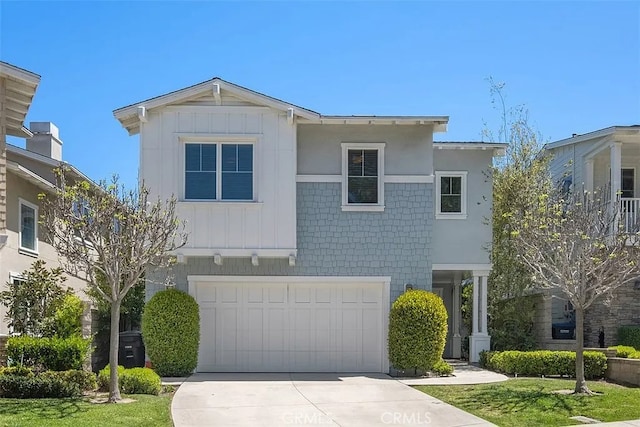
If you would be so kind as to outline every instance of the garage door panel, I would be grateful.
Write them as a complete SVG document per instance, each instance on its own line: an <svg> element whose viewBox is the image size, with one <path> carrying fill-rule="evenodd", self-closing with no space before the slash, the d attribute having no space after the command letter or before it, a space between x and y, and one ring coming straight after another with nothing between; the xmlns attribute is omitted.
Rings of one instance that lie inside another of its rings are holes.
<svg viewBox="0 0 640 427"><path fill-rule="evenodd" d="M246 283L198 283L196 292L201 312L201 344L198 370L202 372L216 371L225 372L351 372L363 371L380 372L382 368L383 342L383 291L381 285L348 283L284 283L272 282L262 283L254 280Z"/></svg>

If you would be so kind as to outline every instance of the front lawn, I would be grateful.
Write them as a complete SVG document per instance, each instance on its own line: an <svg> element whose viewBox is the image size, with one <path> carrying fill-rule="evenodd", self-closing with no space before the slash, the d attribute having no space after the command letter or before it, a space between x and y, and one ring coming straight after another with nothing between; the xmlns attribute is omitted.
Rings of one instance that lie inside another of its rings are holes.
<svg viewBox="0 0 640 427"><path fill-rule="evenodd" d="M573 390L576 381L555 379L512 379L501 383L464 386L416 386L419 390L500 426L563 426L582 423L569 418L580 415L606 422L640 419L640 388L628 388L613 384L593 381L588 383L591 390L603 394L594 396L577 396L554 393L559 390Z"/></svg>
<svg viewBox="0 0 640 427"><path fill-rule="evenodd" d="M131 398L136 402L119 404L94 404L85 399L0 399L0 427L58 426L129 426L133 427L146 426L152 427L173 426L170 413L171 395L152 396L147 395L124 396Z"/></svg>

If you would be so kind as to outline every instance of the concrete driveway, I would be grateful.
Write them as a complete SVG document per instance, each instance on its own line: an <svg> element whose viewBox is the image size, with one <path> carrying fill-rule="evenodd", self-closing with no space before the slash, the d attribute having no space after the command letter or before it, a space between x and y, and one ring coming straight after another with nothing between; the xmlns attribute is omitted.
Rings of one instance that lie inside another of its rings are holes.
<svg viewBox="0 0 640 427"><path fill-rule="evenodd" d="M382 374L317 374L313 373L269 374L195 374L182 384L175 394L172 404L172 415L176 427L195 426L342 426L449 426L492 426L492 424L425 394Z"/></svg>

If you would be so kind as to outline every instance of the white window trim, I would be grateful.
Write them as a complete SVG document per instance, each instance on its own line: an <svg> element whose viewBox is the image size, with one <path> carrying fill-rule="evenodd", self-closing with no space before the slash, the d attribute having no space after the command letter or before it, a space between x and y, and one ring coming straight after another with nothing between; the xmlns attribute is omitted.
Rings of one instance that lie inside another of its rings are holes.
<svg viewBox="0 0 640 427"><path fill-rule="evenodd" d="M380 212L384 210L384 153L385 143L341 143L342 151L342 211ZM348 149L370 150L374 149L378 151L378 204L360 204L348 202Z"/></svg>
<svg viewBox="0 0 640 427"><path fill-rule="evenodd" d="M18 243L19 253L38 256L39 252L38 225L39 217L38 206L26 200L19 198L18 209L18 225L19 229L18 238ZM22 246L22 207L23 205L28 207L34 210L34 249L27 248Z"/></svg>
<svg viewBox="0 0 640 427"><path fill-rule="evenodd" d="M225 205L258 203L257 178L257 150L260 138L259 136L241 135L220 135L198 134L178 134L178 140L181 144L180 155L179 154L181 189L180 202L204 203ZM221 198L222 194L222 145L227 144L250 144L253 146L252 167L252 186L253 192L251 200L225 200ZM186 183L185 156L186 144L217 144L216 153L216 199L188 199L185 197L186 191Z"/></svg>
<svg viewBox="0 0 640 427"><path fill-rule="evenodd" d="M467 219L467 199L468 195L467 186L467 171L436 171L435 175L436 177L436 219ZM441 212L441 177L461 177L461 212L457 213Z"/></svg>

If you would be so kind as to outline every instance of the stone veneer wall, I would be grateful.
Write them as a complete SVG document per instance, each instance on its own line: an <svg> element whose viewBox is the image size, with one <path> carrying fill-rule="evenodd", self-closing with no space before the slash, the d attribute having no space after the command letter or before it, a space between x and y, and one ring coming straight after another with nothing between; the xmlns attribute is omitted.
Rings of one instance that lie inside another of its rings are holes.
<svg viewBox="0 0 640 427"><path fill-rule="evenodd" d="M297 183L297 230L298 256L295 267L289 266L288 259L274 259L260 258L258 266L252 266L250 258L225 258L221 266L216 265L211 257L188 258L186 263L174 266L172 272L177 289L188 291L187 275L334 276L391 276L391 302L403 292L404 283L411 283L417 288L431 290L431 243L433 220L433 184L415 183L385 183L385 212L342 212L341 207L341 183ZM148 277L157 284L147 284L147 300L162 287L166 272L156 271L149 273Z"/></svg>
<svg viewBox="0 0 640 427"><path fill-rule="evenodd" d="M585 345L594 347L598 346L598 336L600 327L604 327L605 337L605 347L617 345L617 330L619 326L637 325L640 326L640 290L634 289L634 283L628 283L617 289L613 294L612 300L607 305L603 299L598 300L586 311L584 328L585 338Z"/></svg>
<svg viewBox="0 0 640 427"><path fill-rule="evenodd" d="M6 347L7 341L9 337L8 336L0 335L0 366L6 366L7 358Z"/></svg>

